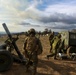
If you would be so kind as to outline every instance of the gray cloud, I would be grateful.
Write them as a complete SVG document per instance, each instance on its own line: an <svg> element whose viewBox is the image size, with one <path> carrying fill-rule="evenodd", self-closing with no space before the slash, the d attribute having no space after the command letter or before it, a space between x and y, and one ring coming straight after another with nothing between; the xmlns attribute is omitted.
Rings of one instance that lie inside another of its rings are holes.
<svg viewBox="0 0 76 75"><path fill-rule="evenodd" d="M32 25L30 23L22 22L18 24L21 25L25 25L23 26L28 25Z"/></svg>
<svg viewBox="0 0 76 75"><path fill-rule="evenodd" d="M18 25L28 26L39 27L41 26L39 25L34 25L30 23L25 22L22 22L17 24Z"/></svg>
<svg viewBox="0 0 76 75"><path fill-rule="evenodd" d="M59 22L61 22L67 24L76 24L76 19L75 15L68 15L59 13L56 13L52 14L48 17L46 16L38 18L40 19L38 20L44 23Z"/></svg>
<svg viewBox="0 0 76 75"><path fill-rule="evenodd" d="M57 27L51 27L49 28L56 29L74 29L76 26L65 26L67 27L63 26L59 27L55 26Z"/></svg>
<svg viewBox="0 0 76 75"><path fill-rule="evenodd" d="M56 25L58 26L52 26L54 27L50 26L51 27L46 26L46 28L51 29L63 29L68 30L75 29L76 27L75 25L70 25L72 24L68 25L63 25L65 26L59 25L60 26Z"/></svg>

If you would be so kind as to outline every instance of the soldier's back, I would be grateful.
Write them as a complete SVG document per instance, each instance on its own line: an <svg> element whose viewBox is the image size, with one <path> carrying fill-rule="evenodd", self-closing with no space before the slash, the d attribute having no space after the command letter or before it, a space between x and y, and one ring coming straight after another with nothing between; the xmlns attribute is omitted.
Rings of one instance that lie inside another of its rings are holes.
<svg viewBox="0 0 76 75"><path fill-rule="evenodd" d="M32 51L35 50L37 43L37 38L35 37L27 37L27 41L26 48L28 51Z"/></svg>

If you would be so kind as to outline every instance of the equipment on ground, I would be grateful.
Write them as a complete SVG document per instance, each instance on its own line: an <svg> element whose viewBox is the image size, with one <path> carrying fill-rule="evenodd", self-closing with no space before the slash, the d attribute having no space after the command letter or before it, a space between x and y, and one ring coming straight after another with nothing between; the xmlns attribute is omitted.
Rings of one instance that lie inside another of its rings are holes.
<svg viewBox="0 0 76 75"><path fill-rule="evenodd" d="M3 27L5 30L9 38L10 42L8 40L2 45L0 45L0 72L5 71L9 69L10 69L13 64L13 62L21 63L22 64L26 65L27 60L25 59L27 58L24 58L17 46L16 43L17 39L15 40L13 39L11 34L8 29L5 23L1 24L3 25ZM8 45L7 44L8 42L10 48L11 46L15 49L12 50L15 50L18 55L16 55L13 53L10 52L12 51L6 50L6 49ZM7 42L7 43L6 44L6 42ZM11 45L10 46L10 44L11 44Z"/></svg>
<svg viewBox="0 0 76 75"><path fill-rule="evenodd" d="M76 58L76 33L75 32L63 31L64 32L60 32L60 33L62 37L61 38L62 42L64 39L64 45L62 49L61 50L63 51L60 51L59 56L64 57L71 58L69 59L75 60Z"/></svg>

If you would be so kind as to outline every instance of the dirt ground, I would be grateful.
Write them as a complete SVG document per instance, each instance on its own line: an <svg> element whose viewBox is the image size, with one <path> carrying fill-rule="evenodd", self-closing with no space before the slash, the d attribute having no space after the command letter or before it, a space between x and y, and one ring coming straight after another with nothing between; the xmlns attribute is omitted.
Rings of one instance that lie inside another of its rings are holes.
<svg viewBox="0 0 76 75"><path fill-rule="evenodd" d="M43 48L43 52L39 57L39 59L37 71L37 75L76 75L76 61L66 60L55 60L52 58L49 59L49 60L45 58L46 56L49 52L50 47L49 43L48 36L41 36L40 39L42 43ZM30 70L27 74L25 71L25 66L20 64L14 63L13 64L13 65L10 70L9 70L5 72L1 72L0 75L31 75L30 72ZM19 36L20 39L17 41L17 44L21 52L23 51L22 48L23 43L24 39L25 36Z"/></svg>

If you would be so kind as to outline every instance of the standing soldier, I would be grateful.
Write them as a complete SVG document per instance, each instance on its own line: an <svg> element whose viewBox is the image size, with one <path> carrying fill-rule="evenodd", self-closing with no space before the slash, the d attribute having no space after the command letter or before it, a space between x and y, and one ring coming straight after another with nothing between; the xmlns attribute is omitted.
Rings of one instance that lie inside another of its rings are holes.
<svg viewBox="0 0 76 75"><path fill-rule="evenodd" d="M38 62L38 55L40 55L41 54L43 50L42 51L42 46L40 40L34 35L36 34L35 29L34 30L33 28L29 30L28 33L29 34L27 38L25 38L24 47L23 46L25 53L25 57L30 61L32 61L33 65L32 63L32 67L33 71L32 69L32 75L36 75L37 66ZM27 69L28 69L28 68L27 67Z"/></svg>
<svg viewBox="0 0 76 75"><path fill-rule="evenodd" d="M58 59L55 57L57 56L57 52L58 54L60 50L62 45L61 42L61 34L58 34L56 40L55 38L55 42L53 44L53 50L55 50L55 51L54 59Z"/></svg>
<svg viewBox="0 0 76 75"><path fill-rule="evenodd" d="M54 56L54 59L58 59L56 57L58 52L60 51L61 47L61 34L58 34L55 38L52 44L52 48L51 53L50 55L47 55L47 58Z"/></svg>
<svg viewBox="0 0 76 75"><path fill-rule="evenodd" d="M53 41L54 37L54 32L52 32L49 37L50 45L50 53L52 49L52 44L54 40Z"/></svg>

